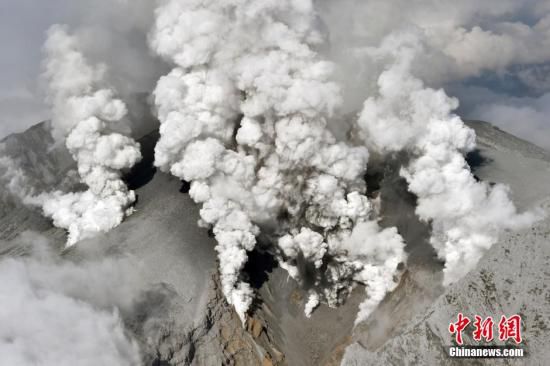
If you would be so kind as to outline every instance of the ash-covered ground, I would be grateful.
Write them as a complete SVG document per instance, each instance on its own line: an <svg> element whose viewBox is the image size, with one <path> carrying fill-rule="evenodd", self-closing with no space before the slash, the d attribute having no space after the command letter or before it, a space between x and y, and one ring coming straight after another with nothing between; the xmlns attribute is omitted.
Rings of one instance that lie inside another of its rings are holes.
<svg viewBox="0 0 550 366"><path fill-rule="evenodd" d="M477 267L458 283L446 288L441 285L443 265L428 242L429 228L414 216L414 199L397 173L395 161L375 170L366 178L372 188L368 195L380 197L382 226L396 226L407 243L408 261L399 285L366 320L354 327L356 315L365 291L358 286L343 306L333 309L321 305L308 319L302 312L308 293L281 269L269 253L254 252L245 270L258 294L245 326L220 292L213 239L206 230L197 227L198 209L188 197L188 185L155 169L152 164L152 148L159 135L152 133L140 139L144 161L125 176L125 180L137 193L136 212L115 229L62 252L66 233L55 227L36 210L24 206L6 186L2 190L1 246L3 271L8 257L23 260L30 275L41 269L55 273L51 278L40 272L34 273L46 284L35 291L45 291L86 304L103 317L117 307L115 316L123 325L108 325L123 332L115 341L120 344L111 361L125 352L136 352L146 364L328 365L342 364L453 364L445 355L444 346L451 343L447 325L458 311L490 315L494 313L521 313L524 318L524 337L530 365L543 364L547 356L548 324L550 293L548 287L548 223L545 219L525 231L507 233L483 258ZM479 180L505 182L512 188L514 201L519 207L532 207L550 197L550 187L540 183L550 179L550 158L546 151L503 132L484 122L468 122L478 135L478 148L468 159ZM38 184L72 187L70 170L75 168L63 147L51 149L48 123L44 123L3 140L5 156L15 159L23 173ZM47 326L46 313L36 312L37 320ZM81 339L84 344L95 345L95 339ZM83 330L91 338L98 336L93 331ZM53 248L49 256L42 255L47 247ZM4 283L1 295L8 295ZM55 334L57 323L50 329Z"/></svg>

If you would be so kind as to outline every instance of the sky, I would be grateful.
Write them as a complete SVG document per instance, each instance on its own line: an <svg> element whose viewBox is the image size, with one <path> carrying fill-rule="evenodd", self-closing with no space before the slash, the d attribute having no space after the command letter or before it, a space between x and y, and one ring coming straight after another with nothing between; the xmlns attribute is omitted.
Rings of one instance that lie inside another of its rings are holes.
<svg viewBox="0 0 550 366"><path fill-rule="evenodd" d="M38 81L40 73L41 56L41 48L45 38L45 32L52 23L61 22L69 20L69 0L52 0L44 1L22 0L16 1L0 0L0 40L3 50L0 54L0 137L15 132L19 132L36 123L49 117L48 109L44 104L39 88Z"/></svg>

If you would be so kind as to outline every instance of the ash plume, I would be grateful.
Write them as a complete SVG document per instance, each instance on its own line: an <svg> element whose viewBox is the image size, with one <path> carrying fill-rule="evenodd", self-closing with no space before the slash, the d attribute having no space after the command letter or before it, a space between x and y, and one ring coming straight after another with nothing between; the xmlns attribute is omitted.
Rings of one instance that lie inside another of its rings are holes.
<svg viewBox="0 0 550 366"><path fill-rule="evenodd" d="M518 213L510 197L508 188L500 183L492 187L487 183L475 181L463 155L475 147L475 132L464 125L460 118L451 112L458 106L457 99L449 98L444 91L425 87L423 82L411 74L411 64L417 54L422 53L422 46L413 34L389 36L379 47L371 50L373 58L386 58L386 68L378 77L378 94L366 100L358 120L359 133L368 146L383 154L406 150L412 155L412 161L401 169L401 175L407 180L409 190L419 198L415 213L424 221L431 222L432 230L430 241L440 258L445 261L444 284L449 284L458 280L473 268L482 256L498 239L499 233L506 229L516 229L529 226L538 217L533 213Z"/></svg>
<svg viewBox="0 0 550 366"><path fill-rule="evenodd" d="M254 293L241 274L249 252L256 246L256 238L260 233L273 243L269 249L293 278L304 284L311 295L305 310L307 314L321 301L334 307L342 301L355 282L366 283L368 301L377 301L394 286L398 263L404 260L403 241L394 228L379 231L371 205L365 194L364 175L368 158L368 149L337 140L327 127L328 120L341 101L339 87L330 80L333 65L321 58L315 50L322 42L322 36L315 26L316 19L312 2L264 2L258 1L232 2L166 1L156 12L156 23L151 35L151 48L175 67L159 81L154 93L161 134L155 153L155 165L191 183L190 193L195 202L202 203L201 224L212 227L217 240L223 291L243 321ZM370 227L362 233L373 235L371 248L367 250L354 249L354 229L363 225ZM391 240L393 251L383 249L388 243L376 241L378 234Z"/></svg>
<svg viewBox="0 0 550 366"><path fill-rule="evenodd" d="M109 230L118 225L124 217L132 212L131 204L135 201L135 195L133 191L128 190L121 178L122 171L131 167L142 158L138 145L130 136L127 123L124 119L127 113L126 106L123 101L117 98L114 91L106 85L105 76L106 72L105 65L91 66L79 50L77 39L69 34L66 28L61 26L55 26L50 29L44 51L46 55L44 76L48 85L49 98L52 108L52 133L57 140L64 143L77 163L82 182L88 186L88 191L65 193L57 191L36 196L31 201L42 206L45 215L51 217L55 225L68 230L67 246L73 245L78 241Z"/></svg>
<svg viewBox="0 0 550 366"><path fill-rule="evenodd" d="M526 24L520 18L544 6L541 2L489 1L482 3L471 1L359 1L162 0L153 12L154 3L117 1L113 9L102 8L97 27L89 25L72 36L65 27L53 26L45 46L45 73L55 138L67 147L77 163L81 181L89 188L82 192L36 194L12 160L0 159L6 173L1 177L24 202L40 205L56 225L69 230L68 245L116 227L131 211L135 196L122 180L122 173L141 159L139 146L134 140L137 121L128 119L127 107L120 96L128 97L133 88L149 88L161 135L155 149L155 166L191 184L189 194L201 207L199 224L212 229L216 238L223 292L244 322L255 293L243 272L250 250L268 250L309 295L304 311L309 315L321 302L336 307L358 282L366 287L366 299L361 306L357 321L366 318L399 280L400 264L406 261L403 239L394 227L380 228L377 206L384 204L384 196L375 201L367 198L365 176L370 151L381 157L375 164L384 164L384 158L404 152L409 158L400 171L417 200L416 214L432 227L431 243L445 264L445 285L454 282L470 270L505 230L529 225L537 214L516 212L507 187L475 181L463 156L475 146L475 136L453 112L459 104L441 88L488 72L503 72L515 64L541 64L549 61L548 15ZM148 49L130 50L124 37L131 33L148 40ZM109 68L117 78L107 74L107 66L98 62L103 52L111 53ZM544 89L544 84L523 72L524 78ZM136 58L140 61L130 67L127 61ZM125 17L127 9L136 17Z"/></svg>

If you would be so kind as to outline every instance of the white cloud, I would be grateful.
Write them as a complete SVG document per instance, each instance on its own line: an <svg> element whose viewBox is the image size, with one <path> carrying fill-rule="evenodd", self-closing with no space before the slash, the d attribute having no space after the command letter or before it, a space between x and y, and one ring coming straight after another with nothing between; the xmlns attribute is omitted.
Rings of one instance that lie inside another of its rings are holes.
<svg viewBox="0 0 550 366"><path fill-rule="evenodd" d="M550 92L537 98L501 98L488 103L480 104L469 114L472 118L491 122L506 131L514 135L532 142L550 151Z"/></svg>
<svg viewBox="0 0 550 366"><path fill-rule="evenodd" d="M30 247L31 256L19 257L0 257L0 324L0 351L3 364L16 365L99 365L138 365L141 360L138 346L126 333L120 317L114 306L123 304L131 299L130 293L134 287L127 282L130 262L106 259L100 262L86 262L78 264L58 259L48 247L47 241L36 234L26 233L18 240L18 247Z"/></svg>
<svg viewBox="0 0 550 366"><path fill-rule="evenodd" d="M344 89L347 110L356 110L367 96L372 93L376 83L376 76L384 66L381 60L372 59L371 53L365 51L379 46L388 35L401 33L414 34L423 46L423 52L417 55L411 66L413 73L429 86L440 87L450 82L458 82L489 72L499 73L510 72L512 66L522 65L524 69L536 68L540 64L550 61L550 14L547 3L541 0L525 1L506 0L474 1L459 1L446 0L435 2L426 0L414 1L353 0L333 1L322 1L320 13L327 26L330 37L330 47L326 47L326 53L337 64L337 74Z"/></svg>

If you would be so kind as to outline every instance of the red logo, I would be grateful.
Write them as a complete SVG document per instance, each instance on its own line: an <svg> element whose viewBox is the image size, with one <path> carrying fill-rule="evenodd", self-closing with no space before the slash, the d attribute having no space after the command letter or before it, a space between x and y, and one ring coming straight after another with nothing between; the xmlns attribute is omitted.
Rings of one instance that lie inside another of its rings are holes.
<svg viewBox="0 0 550 366"><path fill-rule="evenodd" d="M511 338L518 344L522 342L521 331L521 316L516 314L507 318L504 314L498 323L499 341L506 341ZM490 316L485 319L478 315L475 315L475 321L473 322L474 330L472 334L474 340L478 342L484 341L489 342L494 339L493 333L495 324L492 317ZM457 321L449 324L449 332L455 336L456 343L459 345L463 345L463 338L462 334L471 322L470 318L458 312Z"/></svg>
<svg viewBox="0 0 550 366"><path fill-rule="evenodd" d="M499 323L499 338L501 341L505 341L511 338L518 344L522 342L521 331L521 316L517 315L514 315L507 318L503 315Z"/></svg>
<svg viewBox="0 0 550 366"><path fill-rule="evenodd" d="M475 320L474 324L475 328L473 335L474 340L479 342L483 337L487 343L494 339L493 338L493 328L494 324L493 320L491 316L487 317L483 322L481 317L475 314Z"/></svg>
<svg viewBox="0 0 550 366"><path fill-rule="evenodd" d="M463 344L462 335L463 330L467 327L470 322L470 320L468 317L464 317L462 313L458 313L458 321L455 323L451 323L449 326L449 331L451 334L455 334L455 337L457 344L461 345Z"/></svg>

